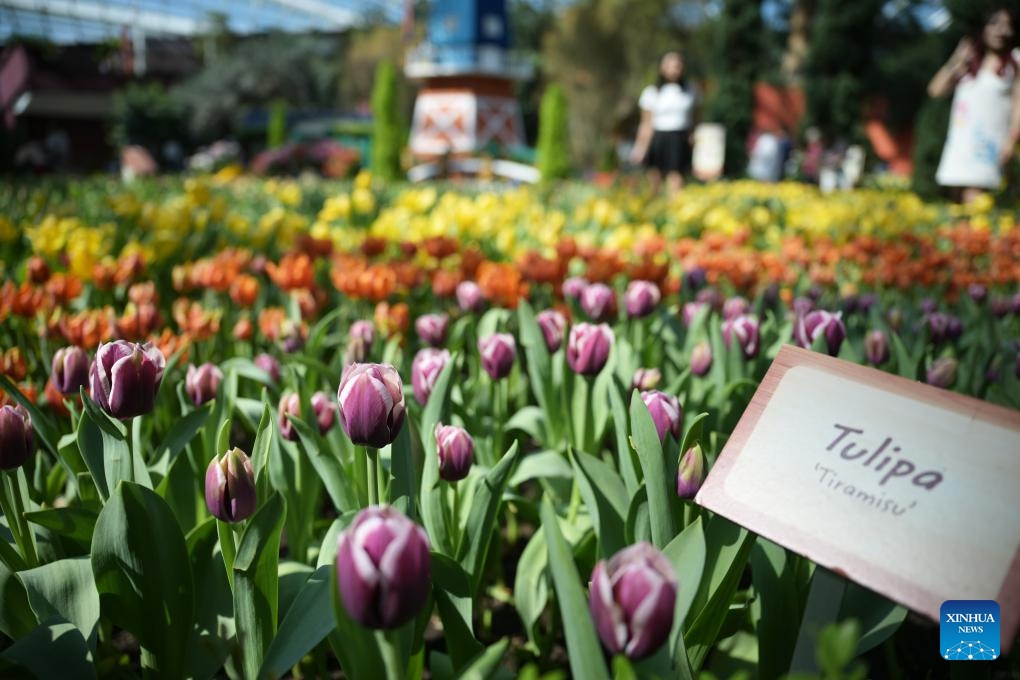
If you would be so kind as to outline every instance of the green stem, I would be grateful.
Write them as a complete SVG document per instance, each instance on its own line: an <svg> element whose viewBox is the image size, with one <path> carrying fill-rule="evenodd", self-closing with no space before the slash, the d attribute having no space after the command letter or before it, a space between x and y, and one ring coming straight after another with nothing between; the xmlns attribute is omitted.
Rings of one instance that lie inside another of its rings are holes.
<svg viewBox="0 0 1020 680"><path fill-rule="evenodd" d="M503 454L503 424L505 419L503 398L502 381L493 381L493 443L489 465L493 467Z"/></svg>
<svg viewBox="0 0 1020 680"><path fill-rule="evenodd" d="M17 545L27 567L32 568L38 565L38 557L33 533L25 516L24 501L22 491L17 478L18 470L9 470L4 472L2 500L1 498L3 510L8 519L8 524Z"/></svg>
<svg viewBox="0 0 1020 680"><path fill-rule="evenodd" d="M26 553L20 528L21 524L17 517L11 496L11 490L8 482L8 478L5 471L0 487L0 508L7 519L8 527L17 546L20 555L24 560Z"/></svg>
<svg viewBox="0 0 1020 680"><path fill-rule="evenodd" d="M572 524L575 522L580 507L581 499L579 485L575 476L572 481L572 486L570 502L568 510L568 523ZM577 455L586 455L581 453Z"/></svg>
<svg viewBox="0 0 1020 680"><path fill-rule="evenodd" d="M236 557L237 550L233 528L229 523L217 519L216 521L219 540L223 560L231 590L233 590L233 568Z"/></svg>
<svg viewBox="0 0 1020 680"><path fill-rule="evenodd" d="M460 544L463 537L460 532L459 515L459 496L458 483L454 482L447 482L450 491L451 499L449 504L450 510L450 517L447 524L448 530L453 533L453 543L455 547L455 554L459 554Z"/></svg>
<svg viewBox="0 0 1020 680"><path fill-rule="evenodd" d="M368 501L369 506L378 505L378 484L377 477L378 475L377 462L378 451L368 446L364 447L366 462Z"/></svg>
<svg viewBox="0 0 1020 680"><path fill-rule="evenodd" d="M20 529L28 551L25 557L29 567L37 566L39 562L35 537L28 520L25 515L25 499L27 495L27 481L25 477L24 468L18 468L17 470L8 472L10 482L13 488L14 507L20 525Z"/></svg>
<svg viewBox="0 0 1020 680"><path fill-rule="evenodd" d="M387 680L404 680L406 676L406 672L407 664L402 662L401 656L396 639L396 631L389 631L383 632L379 631L376 635L382 654Z"/></svg>

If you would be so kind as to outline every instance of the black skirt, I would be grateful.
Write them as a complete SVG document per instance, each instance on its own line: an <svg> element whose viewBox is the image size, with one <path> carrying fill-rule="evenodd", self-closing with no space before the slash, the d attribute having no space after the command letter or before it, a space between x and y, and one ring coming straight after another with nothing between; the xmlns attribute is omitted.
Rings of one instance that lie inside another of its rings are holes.
<svg viewBox="0 0 1020 680"><path fill-rule="evenodd" d="M655 130L644 160L644 165L649 168L654 168L665 174L672 172L683 174L689 173L692 161L692 151L689 139L690 132L687 130L663 131Z"/></svg>

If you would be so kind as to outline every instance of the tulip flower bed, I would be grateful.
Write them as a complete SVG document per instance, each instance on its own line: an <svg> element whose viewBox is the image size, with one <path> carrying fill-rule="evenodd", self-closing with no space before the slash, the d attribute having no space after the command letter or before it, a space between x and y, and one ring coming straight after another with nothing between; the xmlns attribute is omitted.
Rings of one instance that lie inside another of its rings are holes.
<svg viewBox="0 0 1020 680"><path fill-rule="evenodd" d="M804 187L739 184L691 188L672 204L576 186L553 193L388 187L363 176L350 185L222 177L153 181L126 189L91 180L80 185L0 188L0 246L5 262L0 293L0 501L0 674L46 677L274 678L565 677L723 677L745 669L764 679L788 676L799 641L809 649L807 665L826 678L940 673L930 625L864 588L849 586L835 617L817 619L806 605L815 565L693 504L694 497L778 349L787 342L1020 409L1020 235L1012 213L981 205L964 213L923 204L908 193L868 192L825 198Z"/></svg>

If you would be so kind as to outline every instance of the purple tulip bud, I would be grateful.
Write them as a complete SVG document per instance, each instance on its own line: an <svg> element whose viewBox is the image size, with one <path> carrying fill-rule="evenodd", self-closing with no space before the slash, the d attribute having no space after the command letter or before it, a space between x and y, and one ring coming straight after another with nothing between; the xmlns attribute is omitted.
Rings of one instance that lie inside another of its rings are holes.
<svg viewBox="0 0 1020 680"><path fill-rule="evenodd" d="M536 320L543 334L546 346L550 354L554 353L562 346L567 322L563 314L556 310L552 309L548 309L541 312L536 316Z"/></svg>
<svg viewBox="0 0 1020 680"><path fill-rule="evenodd" d="M655 388L661 380L661 373L659 369L655 368L638 368L632 378L631 389L635 389L640 391L651 390Z"/></svg>
<svg viewBox="0 0 1020 680"><path fill-rule="evenodd" d="M90 360L85 350L77 346L69 346L58 349L53 357L51 377L54 385L61 394L68 395L77 395L82 387L88 385Z"/></svg>
<svg viewBox="0 0 1020 680"><path fill-rule="evenodd" d="M284 352L288 354L296 353L304 347L306 340L304 332L300 324L290 319L285 319L282 323L280 329L281 346Z"/></svg>
<svg viewBox="0 0 1020 680"><path fill-rule="evenodd" d="M27 410L19 404L15 405L8 405L0 406L0 469L9 470L18 468L27 462L34 449L34 434L31 418Z"/></svg>
<svg viewBox="0 0 1020 680"><path fill-rule="evenodd" d="M683 276L683 284L684 288L690 291L697 291L706 285L707 281L707 275L705 270L701 267L695 266L684 271Z"/></svg>
<svg viewBox="0 0 1020 680"><path fill-rule="evenodd" d="M858 311L859 307L859 299L855 294L850 294L842 297L839 301L840 310L846 315L851 315Z"/></svg>
<svg viewBox="0 0 1020 680"><path fill-rule="evenodd" d="M682 321L686 327L690 327L693 323L698 314L705 310L709 309L709 305L704 302L688 302L683 305L682 310Z"/></svg>
<svg viewBox="0 0 1020 680"><path fill-rule="evenodd" d="M878 366L884 363L889 359L890 355L889 341L885 333L881 330L871 330L866 335L864 341L865 354L868 362L874 366Z"/></svg>
<svg viewBox="0 0 1020 680"><path fill-rule="evenodd" d="M682 433L683 411L676 397L657 390L642 391L640 395L651 415L661 442L665 443L667 433L671 433L678 442Z"/></svg>
<svg viewBox="0 0 1020 680"><path fill-rule="evenodd" d="M207 469L205 479L205 497L208 510L213 516L222 521L232 523L241 521L251 516L256 509L257 501L254 474L250 459L244 452L236 447L219 456L214 457Z"/></svg>
<svg viewBox="0 0 1020 680"><path fill-rule="evenodd" d="M189 365L186 375L185 384L185 389L195 406L200 406L212 400L216 397L223 375L222 371L214 364L207 362L196 368L194 365Z"/></svg>
<svg viewBox="0 0 1020 680"><path fill-rule="evenodd" d="M332 428L335 422L336 410L336 405L329 394L323 391L317 391L311 396L310 401L311 406L316 418L320 434L324 434Z"/></svg>
<svg viewBox="0 0 1020 680"><path fill-rule="evenodd" d="M396 509L388 506L371 506L361 511L350 526L338 539L336 564L338 591L347 615L364 626L375 629L394 629L413 619L426 604L431 590L431 563L429 542L425 531Z"/></svg>
<svg viewBox="0 0 1020 680"><path fill-rule="evenodd" d="M937 303L934 299L930 298L925 298L918 304L922 314L930 314L934 313L937 309Z"/></svg>
<svg viewBox="0 0 1020 680"><path fill-rule="evenodd" d="M669 561L650 543L642 542L619 551L608 561L599 561L593 570L589 598L590 610L602 644L613 654L623 653L632 660L644 658L656 651L666 640L672 627L678 587L675 571Z"/></svg>
<svg viewBox="0 0 1020 680"><path fill-rule="evenodd" d="M486 373L494 380L498 380L508 376L513 366L516 355L516 344L512 335L505 333L494 333L478 340L478 346L481 357L481 364Z"/></svg>
<svg viewBox="0 0 1020 680"><path fill-rule="evenodd" d="M580 296L580 305L583 311L595 322L607 321L613 314L615 310L615 294L610 287L602 283L595 283L585 287Z"/></svg>
<svg viewBox="0 0 1020 680"><path fill-rule="evenodd" d="M846 329L841 318L841 312L834 313L822 310L815 310L799 318L794 330L794 337L798 345L804 348L810 348L818 337L824 337L829 355L836 356L846 336Z"/></svg>
<svg viewBox="0 0 1020 680"><path fill-rule="evenodd" d="M747 314L750 310L750 304L748 300L741 296L734 296L726 300L723 305L722 315L724 319L729 320Z"/></svg>
<svg viewBox="0 0 1020 680"><path fill-rule="evenodd" d="M815 310L815 302L807 297L796 297L793 302L793 310L794 314L797 318L801 318L811 312Z"/></svg>
<svg viewBox="0 0 1020 680"><path fill-rule="evenodd" d="M479 285L473 281L463 281L456 287L456 299L461 310L465 312L477 312L483 310L485 303L483 293Z"/></svg>
<svg viewBox="0 0 1020 680"><path fill-rule="evenodd" d="M758 355L759 349L759 323L756 317L749 315L744 315L722 322L722 333L725 344L729 348L733 348L733 340L741 351L745 359L751 359Z"/></svg>
<svg viewBox="0 0 1020 680"><path fill-rule="evenodd" d="M865 293L858 298L857 307L858 311L864 314L868 313L878 300L877 296L873 293Z"/></svg>
<svg viewBox="0 0 1020 680"><path fill-rule="evenodd" d="M1014 314L1020 315L1020 293L1016 293L1012 299L1012 310Z"/></svg>
<svg viewBox="0 0 1020 680"><path fill-rule="evenodd" d="M262 353L254 358L254 364L260 369L267 373L274 384L279 384L281 377L281 367L279 361L270 354Z"/></svg>
<svg viewBox="0 0 1020 680"><path fill-rule="evenodd" d="M991 299L989 304L990 310L993 316L1001 320L1013 311L1013 300L1006 296L994 295Z"/></svg>
<svg viewBox="0 0 1020 680"><path fill-rule="evenodd" d="M932 312L925 315L924 320L924 324L931 342L936 345L942 345L949 339L950 327L950 316L942 312Z"/></svg>
<svg viewBox="0 0 1020 680"><path fill-rule="evenodd" d="M971 283L967 289L968 294L975 303L980 304L986 300L988 295L988 287L979 283Z"/></svg>
<svg viewBox="0 0 1020 680"><path fill-rule="evenodd" d="M995 366L989 366L985 373L985 379L986 383L993 384L998 382L1001 378L1001 372L999 368Z"/></svg>
<svg viewBox="0 0 1020 680"><path fill-rule="evenodd" d="M584 279L580 277L570 277L565 280L561 287L561 291L564 298L578 300L586 287L588 286L588 282Z"/></svg>
<svg viewBox="0 0 1020 680"><path fill-rule="evenodd" d="M661 300L661 293L658 287L653 282L642 280L636 280L629 283L625 293L625 305L628 316L632 318L639 318L647 316L653 312Z"/></svg>
<svg viewBox="0 0 1020 680"><path fill-rule="evenodd" d="M348 333L350 340L360 340L366 347L370 347L374 341L375 332L374 327L370 321L364 320L357 320L350 327Z"/></svg>
<svg viewBox="0 0 1020 680"><path fill-rule="evenodd" d="M383 364L352 364L344 370L338 390L339 414L341 425L353 443L381 448L389 444L395 439L403 424L405 416L405 406L402 381L394 366Z"/></svg>
<svg viewBox="0 0 1020 680"><path fill-rule="evenodd" d="M581 322L571 328L568 340L566 355L569 366L576 373L589 376L597 375L603 368L607 361L614 342L614 334L608 325L604 324L595 325Z"/></svg>
<svg viewBox="0 0 1020 680"><path fill-rule="evenodd" d="M705 459L700 443L688 449L681 458L677 478L677 496L682 499L690 499L694 498L704 482L705 476Z"/></svg>
<svg viewBox="0 0 1020 680"><path fill-rule="evenodd" d="M946 389L950 388L955 383L957 368L957 359L950 357L942 357L934 361L928 368L926 378L927 383L934 386Z"/></svg>
<svg viewBox="0 0 1020 680"><path fill-rule="evenodd" d="M897 331L902 327L903 321L903 312L899 307L894 307L889 310L886 315L886 318L892 330Z"/></svg>
<svg viewBox="0 0 1020 680"><path fill-rule="evenodd" d="M300 397L296 392L288 391L281 396L278 406L278 422L281 434L284 439L295 442L298 438L298 434L288 416L292 415L300 417Z"/></svg>
<svg viewBox="0 0 1020 680"><path fill-rule="evenodd" d="M764 290L762 294L762 301L764 306L769 309L777 309L780 303L780 286L776 283L772 281Z"/></svg>
<svg viewBox="0 0 1020 680"><path fill-rule="evenodd" d="M949 341L956 341L963 335L963 326L961 321L956 315L950 315L947 323L946 334Z"/></svg>
<svg viewBox="0 0 1020 680"><path fill-rule="evenodd" d="M412 363L412 385L415 398L421 405L425 406L440 374L451 358L449 351L433 348L423 348L416 355Z"/></svg>
<svg viewBox="0 0 1020 680"><path fill-rule="evenodd" d="M1014 373L1016 378L1020 381L1020 352L1018 352L1016 357L1014 369Z"/></svg>
<svg viewBox="0 0 1020 680"><path fill-rule="evenodd" d="M446 314L426 314L417 318L415 324L416 331L419 337L424 344L434 347L441 347L445 342L447 333L449 318Z"/></svg>
<svg viewBox="0 0 1020 680"><path fill-rule="evenodd" d="M126 419L151 412L154 407L156 394L161 383L165 366L165 358L161 351L150 343L142 344L119 340L100 345L90 368L90 378L91 396L100 407L115 418Z"/></svg>
<svg viewBox="0 0 1020 680"><path fill-rule="evenodd" d="M691 352L690 364L691 372L695 375L701 377L706 375L711 368L713 360L711 345L707 341L703 340L695 345Z"/></svg>
<svg viewBox="0 0 1020 680"><path fill-rule="evenodd" d="M816 302L820 299L823 293L823 288L819 285L815 284L809 288L806 294L809 298Z"/></svg>
<svg viewBox="0 0 1020 680"><path fill-rule="evenodd" d="M468 475L473 461L474 445L472 437L461 427L436 423L435 434L439 464L439 474L442 479L451 482L459 481Z"/></svg>

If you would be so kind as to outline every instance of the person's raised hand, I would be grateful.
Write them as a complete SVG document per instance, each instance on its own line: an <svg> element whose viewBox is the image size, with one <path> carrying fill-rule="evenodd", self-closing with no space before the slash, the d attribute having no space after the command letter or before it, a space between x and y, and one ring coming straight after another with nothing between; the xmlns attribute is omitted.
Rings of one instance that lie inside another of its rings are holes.
<svg viewBox="0 0 1020 680"><path fill-rule="evenodd" d="M960 41L950 58L947 64L952 72L959 77L964 74L973 58L976 56L974 45L970 38L964 37Z"/></svg>

